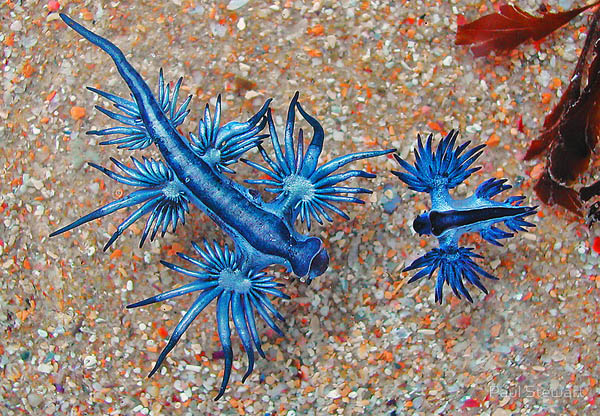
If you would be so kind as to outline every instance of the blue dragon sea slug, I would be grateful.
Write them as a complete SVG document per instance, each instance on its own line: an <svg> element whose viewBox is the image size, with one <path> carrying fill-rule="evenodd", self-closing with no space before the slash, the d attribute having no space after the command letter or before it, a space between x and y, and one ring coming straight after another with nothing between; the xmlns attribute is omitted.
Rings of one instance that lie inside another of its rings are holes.
<svg viewBox="0 0 600 416"><path fill-rule="evenodd" d="M448 284L459 299L462 295L471 302L474 302L464 284L465 280L487 294L488 292L480 280L479 275L491 279L497 279L478 265L473 259L484 258L471 249L457 245L462 234L470 232L478 232L484 240L496 245L502 245L498 240L511 237L515 234L497 228L494 224L503 223L510 230L516 232L535 225L523 219L535 213L537 207L520 206L525 196L510 196L504 202L494 201L493 197L511 188L506 179L489 179L481 183L472 196L457 201L448 193L481 167L470 167L481 154L485 145L479 145L467 150L470 142L466 142L455 148L455 143L459 132L452 130L439 144L435 152L432 149L432 135L429 136L424 147L420 135L418 139L418 146L415 150L415 165L411 165L396 154L395 158L406 172L392 172L412 190L427 193L431 196L431 209L417 217L413 223L414 230L421 235L433 235L438 238L439 246L414 261L402 271L420 270L408 282L414 282L426 276L431 277L437 271L435 294L436 302L442 303L444 283Z"/></svg>
<svg viewBox="0 0 600 416"><path fill-rule="evenodd" d="M101 112L123 125L87 132L99 136L117 136L100 144L118 144L120 148L142 149L155 144L164 160L132 158L132 167L111 158L121 173L90 163L90 165L120 183L136 187L135 191L92 212L50 234L54 236L124 208L138 206L119 226L105 246L105 251L134 221L148 215L139 246L146 240L184 223L190 204L207 214L233 241L233 248L208 243L192 244L199 257L195 258L179 253L180 257L189 262L190 268L162 262L168 268L193 278L193 282L127 306L131 309L197 291L197 298L176 326L149 375L153 375L196 317L216 298L217 329L224 354L224 373L217 400L223 395L230 377L233 359L230 317L247 355L248 365L243 382L253 370L255 351L264 358L255 316L260 316L276 333L283 334L272 317L283 320L268 296L290 299L280 289L281 285L263 270L270 265L282 265L309 282L328 269L329 257L321 239L300 234L294 225L298 216L310 231L311 218L322 224L324 219L332 221L331 213L349 218L334 202L364 203L360 199L346 194L371 193L368 189L337 186L340 182L353 177L374 178L373 174L358 170L335 172L352 161L388 154L394 150L373 151L344 155L318 166L325 134L319 122L304 111L295 94L289 106L283 148L280 144L269 106L270 100L246 122L229 122L221 127L221 101L218 97L213 115L207 105L197 133L186 139L177 130L188 114L189 96L178 108L177 103L182 78L172 87L165 83L161 70L157 98L118 47L106 39L93 33L62 13L61 19L71 28L111 57L132 94L132 101L92 88L88 88L111 102L120 113L97 107ZM229 166L237 162L244 153L257 147L268 167L244 159L247 164L268 175L270 179L250 180L245 182L268 185L266 190L278 194L272 201L263 201L259 193L235 182L223 173L234 173ZM294 140L294 128L296 109L313 129L312 138L306 149L301 128ZM276 158L270 158L260 144L269 136L272 142ZM269 134L259 134L268 125Z"/></svg>

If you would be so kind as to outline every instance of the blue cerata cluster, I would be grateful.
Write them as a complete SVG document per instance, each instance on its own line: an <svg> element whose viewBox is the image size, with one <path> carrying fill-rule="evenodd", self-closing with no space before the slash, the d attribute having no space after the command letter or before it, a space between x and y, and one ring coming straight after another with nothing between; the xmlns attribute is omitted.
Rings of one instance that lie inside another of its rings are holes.
<svg viewBox="0 0 600 416"><path fill-rule="evenodd" d="M149 375L153 375L197 316L215 299L217 328L224 355L225 369L217 400L224 394L232 369L231 319L248 358L248 366L243 381L252 373L255 352L264 357L256 321L258 315L277 333L283 333L274 321L284 319L271 302L270 297L289 299L280 289L283 285L265 271L269 265L281 265L308 282L328 270L329 257L321 239L302 234L294 227L298 217L310 232L312 222L332 221L334 215L350 218L336 203L363 203L356 195L372 192L364 188L339 186L341 182L354 177L371 178L376 176L363 170L337 171L351 162L389 154L395 149L355 153L339 157L319 166L318 161L323 148L324 132L320 123L303 109L296 92L289 105L282 143L279 138L267 100L259 111L246 122L232 121L221 126L221 98L217 98L213 114L207 105L196 133L184 138L177 129L186 118L191 97L177 105L182 78L173 87L164 81L161 69L157 95L153 94L146 83L114 44L62 14L61 19L75 31L108 54L131 92L130 100L93 88L89 89L114 104L116 112L98 106L97 109L122 125L87 133L108 138L100 144L113 144L133 150L156 145L163 160L133 158L130 166L111 158L119 172L94 164L89 164L119 183L136 187L131 193L96 210L51 234L57 235L121 209L136 207L120 225L105 245L105 251L131 225L140 218L147 217L139 245L184 223L191 204L205 213L233 240L233 247L205 241L201 244L191 243L198 256L178 255L187 262L185 266L162 262L169 269L192 278L190 283L127 306L135 308L197 291L197 298L176 326ZM468 142L455 148L457 133L452 130L433 152L431 135L424 146L419 137L415 166L395 156L406 172L393 172L413 190L431 194L432 208L414 221L414 230L420 234L434 234L441 245L415 261L404 270L422 269L410 281L437 273L435 299L441 303L443 283L448 283L456 295L472 299L463 283L464 279L487 293L478 276L494 278L473 261L481 257L468 248L458 246L459 237L466 232L479 232L483 238L494 244L513 235L493 225L502 222L513 232L532 225L522 219L536 212L536 207L519 206L524 197L510 197L501 203L491 198L509 188L504 180L490 179L480 184L474 195L464 200L454 200L448 193L479 168L470 167L481 153L481 145L466 151ZM245 180L251 184L266 185L265 191L276 194L270 201L264 201L260 193L234 182L226 173L235 173L230 167L240 160L260 172L263 179ZM296 110L312 129L312 138L306 144L302 128L295 132ZM251 149L257 149L265 164L259 164L241 157ZM269 137L275 155L270 157L261 144Z"/></svg>

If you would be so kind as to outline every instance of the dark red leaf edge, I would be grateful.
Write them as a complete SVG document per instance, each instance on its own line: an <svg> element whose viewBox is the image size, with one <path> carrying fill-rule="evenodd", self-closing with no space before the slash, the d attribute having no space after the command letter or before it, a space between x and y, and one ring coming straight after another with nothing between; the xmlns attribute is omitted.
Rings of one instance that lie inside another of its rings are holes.
<svg viewBox="0 0 600 416"><path fill-rule="evenodd" d="M535 17L516 6L507 4L499 6L499 12L483 16L472 22L457 26L455 45L472 45L471 50L476 57L487 56L491 51L502 52L508 52L524 42L531 39L538 41L567 23L582 12L592 7L599 5L600 0L590 4L569 11L556 13L546 13L539 17Z"/></svg>
<svg viewBox="0 0 600 416"><path fill-rule="evenodd" d="M534 186L534 190L539 199L546 205L558 205L563 207L574 213L581 214L581 209L583 205L577 192L573 189L562 185L553 180L550 176L548 171L546 170L538 180Z"/></svg>
<svg viewBox="0 0 600 416"><path fill-rule="evenodd" d="M583 187L580 189L579 193L581 200L586 201L588 201L595 196L596 196L600 195L600 180L598 180L598 181L591 185Z"/></svg>

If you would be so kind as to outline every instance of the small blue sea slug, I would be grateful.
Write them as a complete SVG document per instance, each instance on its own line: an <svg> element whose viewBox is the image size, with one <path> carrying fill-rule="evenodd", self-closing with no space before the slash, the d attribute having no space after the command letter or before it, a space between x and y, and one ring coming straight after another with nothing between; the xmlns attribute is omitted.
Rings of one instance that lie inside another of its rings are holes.
<svg viewBox="0 0 600 416"><path fill-rule="evenodd" d="M359 199L346 194L371 193L367 189L337 186L340 182L353 177L372 178L376 175L359 170L335 172L352 161L388 154L394 150L364 152L340 156L318 167L318 160L323 147L324 132L319 122L307 113L298 101L298 92L293 98L289 107L282 149L267 101L259 111L246 122L229 122L221 127L221 101L218 97L213 115L207 105L197 133L186 139L176 130L188 114L189 96L178 108L177 103L182 78L171 88L160 71L158 96L154 95L146 83L114 44L88 30L62 13L62 20L83 37L106 52L112 59L131 92L131 101L93 88L88 88L111 102L120 113L97 107L103 113L123 125L87 132L99 136L116 136L100 144L118 144L120 148L142 149L155 144L164 160L132 158L132 167L111 158L121 173L90 163L90 165L120 183L136 187L135 191L92 212L51 234L56 235L124 208L138 206L118 227L105 246L105 251L134 221L148 215L139 246L148 238L154 239L158 232L164 235L170 226L174 232L179 222L183 224L191 204L205 213L233 240L233 248L208 243L192 244L199 257L195 258L179 253L180 257L189 263L189 268L162 261L167 268L193 278L191 283L127 306L133 308L198 291L197 298L174 329L149 376L155 373L191 323L215 299L217 328L224 354L225 370L217 400L223 395L230 377L233 359L230 317L248 358L248 367L243 380L253 371L255 351L264 358L255 316L260 316L276 333L283 334L272 317L283 320L268 296L290 299L280 289L281 285L263 270L270 265L284 265L296 275L310 280L324 273L328 267L329 257L321 239L299 233L294 225L298 216L310 231L311 218L322 224L324 219L332 222L332 213L348 218L335 202L364 203ZM234 173L230 166L238 161L244 153L253 148L258 149L267 166L244 160L247 164L268 175L269 179L248 180L249 183L269 185L265 190L278 194L272 201L263 201L259 193L233 181L223 172ZM313 129L312 138L306 149L301 128L294 140L294 128L296 109ZM272 142L276 158L270 158L260 144L269 136ZM268 125L269 134L259 134Z"/></svg>
<svg viewBox="0 0 600 416"><path fill-rule="evenodd" d="M414 230L421 235L434 235L439 240L439 246L413 262L402 271L421 269L408 282L414 282L426 276L431 277L437 271L435 294L436 302L442 303L444 283L448 284L459 299L463 294L471 303L473 300L464 285L464 279L487 294L488 292L481 282L479 276L483 276L490 279L497 279L476 264L474 259L483 257L473 252L471 248L460 247L458 243L462 234L470 232L478 232L484 240L496 245L502 245L498 240L513 237L513 233L499 229L494 225L502 223L513 232L522 231L534 225L523 219L535 213L538 206L531 207L521 206L524 196L510 196L503 202L496 201L491 198L511 188L506 179L488 179L480 184L473 195L461 200L453 199L448 190L455 188L480 167L470 168L476 159L480 156L485 145L478 145L466 151L470 141L454 148L458 132L453 130L439 143L435 153L432 149L432 135L429 136L424 147L419 135L418 146L415 150L415 165L411 165L395 154L396 159L406 172L392 172L415 191L428 193L431 198L431 209L417 217L413 223Z"/></svg>

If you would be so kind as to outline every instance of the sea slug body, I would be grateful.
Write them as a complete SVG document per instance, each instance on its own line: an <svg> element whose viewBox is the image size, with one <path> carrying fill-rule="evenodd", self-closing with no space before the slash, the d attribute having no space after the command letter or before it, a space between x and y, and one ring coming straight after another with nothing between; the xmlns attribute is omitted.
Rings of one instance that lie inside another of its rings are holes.
<svg viewBox="0 0 600 416"><path fill-rule="evenodd" d="M496 245L502 245L498 240L512 237L514 234L497 228L495 224L502 223L513 232L522 231L534 225L523 219L535 213L537 207L520 206L525 196L510 196L504 202L494 201L493 197L511 188L506 179L488 179L480 184L473 195L461 200L453 199L448 190L455 188L480 167L470 168L476 159L480 156L485 145L480 145L467 150L470 142L466 142L455 148L458 132L453 130L439 143L435 152L432 148L432 135L428 136L425 147L418 136L418 146L415 150L415 165L411 165L396 154L396 159L406 172L392 172L412 190L427 193L431 196L431 209L414 219L413 228L420 235L433 235L438 238L439 246L414 261L402 271L420 270L408 282L414 282L426 276L431 277L437 271L437 278L435 288L435 301L442 304L444 284L448 284L459 299L462 295L472 303L472 297L464 285L464 279L487 294L487 290L481 282L479 276L491 279L497 279L474 262L475 259L484 257L473 252L471 248L459 247L459 239L465 233L478 232L484 240Z"/></svg>
<svg viewBox="0 0 600 416"><path fill-rule="evenodd" d="M177 102L182 79L171 89L160 71L158 96L154 95L146 83L113 43L85 28L62 13L61 19L71 28L111 57L132 95L132 101L94 88L88 88L112 103L120 113L97 107L103 113L123 125L87 132L99 136L119 136L102 142L133 150L156 145L164 160L132 158L133 167L111 158L121 173L90 163L94 167L121 184L135 186L137 190L90 213L50 234L54 236L124 208L138 206L119 226L105 246L105 251L136 220L148 215L140 243L140 248L148 237L153 240L159 231L164 234L170 225L174 232L179 222L183 224L191 204L205 213L233 240L233 248L208 243L192 244L199 258L178 254L193 267L189 268L162 261L166 267L195 279L191 283L127 306L132 308L162 301L193 292L200 292L197 298L174 329L150 374L154 374L195 318L216 298L217 329L224 354L225 369L217 400L223 395L230 377L233 359L230 323L231 319L248 357L248 367L243 380L253 371L255 351L264 358L255 318L256 313L277 333L282 333L272 317L283 320L283 316L274 307L268 297L290 298L278 288L284 286L263 270L270 265L282 265L309 282L327 270L330 259L321 239L301 234L294 228L298 216L310 231L312 219L322 224L324 219L332 221L331 213L349 218L334 202L364 203L360 199L346 195L372 192L366 189L337 186L340 182L353 177L372 178L376 175L361 170L335 171L354 161L388 154L395 150L370 151L341 156L319 166L318 161L323 146L324 132L319 122L307 113L298 101L298 92L290 102L282 149L267 100L259 111L246 122L230 122L221 126L221 101L218 97L213 115L207 105L197 133L186 139L177 130L188 114L189 97L177 108ZM235 182L223 173L234 173L229 166L241 160L270 178L247 181L248 183L268 185L267 190L278 195L271 201L263 201L259 193ZM294 129L296 109L313 129L312 139L304 151L304 134L301 128L294 140ZM252 148L259 151L267 167L240 157ZM261 144L270 136L276 158L269 157ZM260 134L267 125L269 134Z"/></svg>

